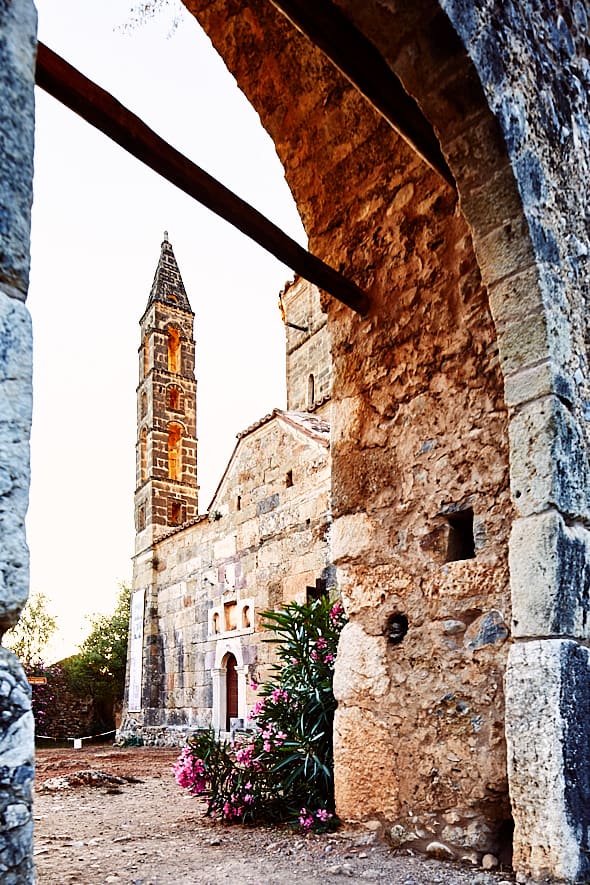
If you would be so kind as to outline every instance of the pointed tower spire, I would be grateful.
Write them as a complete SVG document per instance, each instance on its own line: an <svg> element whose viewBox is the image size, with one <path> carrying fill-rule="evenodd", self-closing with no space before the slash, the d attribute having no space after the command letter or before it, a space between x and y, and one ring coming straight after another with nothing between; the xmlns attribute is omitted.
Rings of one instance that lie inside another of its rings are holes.
<svg viewBox="0 0 590 885"><path fill-rule="evenodd" d="M161 250L148 301L148 307L157 301L165 304L174 306L192 314L191 308L171 244L168 238L168 231L164 231L164 236L161 245Z"/></svg>
<svg viewBox="0 0 590 885"><path fill-rule="evenodd" d="M194 315L191 309L171 245L165 232L159 259L146 310L140 322L141 335L139 369L139 384L137 390L137 477L135 498L136 534L136 553L146 550L163 534L194 519L198 512Z"/></svg>

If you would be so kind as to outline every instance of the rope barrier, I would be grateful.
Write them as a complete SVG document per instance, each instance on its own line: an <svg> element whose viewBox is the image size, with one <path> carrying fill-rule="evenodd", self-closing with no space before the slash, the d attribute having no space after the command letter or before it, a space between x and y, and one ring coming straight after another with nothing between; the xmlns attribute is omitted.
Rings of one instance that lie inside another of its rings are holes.
<svg viewBox="0 0 590 885"><path fill-rule="evenodd" d="M111 730L100 733L94 735L77 738L65 737L67 738L58 738L50 736L40 735L35 735L36 739L44 739L56 741L71 741L73 742L78 741L91 740L95 738L117 733L115 729Z"/></svg>

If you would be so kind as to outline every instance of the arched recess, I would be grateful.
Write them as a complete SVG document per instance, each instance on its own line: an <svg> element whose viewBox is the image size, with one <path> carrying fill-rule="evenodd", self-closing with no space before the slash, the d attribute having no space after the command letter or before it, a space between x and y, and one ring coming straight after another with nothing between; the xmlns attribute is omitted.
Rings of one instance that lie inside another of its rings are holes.
<svg viewBox="0 0 590 885"><path fill-rule="evenodd" d="M182 352L181 337L180 331L175 326L169 326L167 330L167 344L168 366L168 371L172 373L179 373L181 370L181 356Z"/></svg>
<svg viewBox="0 0 590 885"><path fill-rule="evenodd" d="M148 478L147 444L147 431L146 427L142 427L140 433L139 458L140 463L139 466L139 479L141 483L145 482Z"/></svg>
<svg viewBox="0 0 590 885"><path fill-rule="evenodd" d="M341 8L361 33L370 39L434 127L457 184L456 193L429 168L313 46L267 0L185 0L226 61L272 137L309 236L311 250L358 282L372 297L372 311L362 320L335 302L327 302L334 368L333 504L332 551L350 620L341 646L335 680L339 700L335 740L337 810L342 817L370 816L394 822L402 835L420 828L431 837L465 844L467 820L479 829L478 850L500 851L509 816L504 733L524 714L510 707L505 717L502 678L506 669L509 623L517 636L552 634L548 621L533 631L528 578L540 567L542 529L532 521L552 507L557 527L566 532L559 511L572 520L587 515L586 492L567 463L555 464L556 447L574 454L583 437L570 414L571 390L550 350L549 327L529 228L501 132L467 52L436 0L340 1L324 6ZM518 862L526 869L530 845L547 837L526 808L545 806L549 776L535 795L526 746L512 743ZM474 558L441 566L452 513L473 511ZM398 613L408 620L408 634L393 650L388 644L383 625ZM512 545L513 563L527 556L527 569L512 569L513 600L520 616L511 622L507 535L516 516ZM454 725L467 710L487 724L453 743ZM497 631L474 669L473 653L485 623L495 623ZM467 811L453 833L444 824L449 804ZM474 779L467 773L469 752L483 761ZM475 690L476 671L487 676L485 696ZM588 480L586 455L579 473ZM552 785L551 803L561 802Z"/></svg>
<svg viewBox="0 0 590 885"><path fill-rule="evenodd" d="M183 474L183 441L184 429L182 425L176 422L171 422L168 426L168 438L167 442L168 456L168 478L174 480L182 480Z"/></svg>
<svg viewBox="0 0 590 885"><path fill-rule="evenodd" d="M217 640L214 665L211 671L213 694L212 719L212 727L216 733L228 732L228 717L230 713L246 721L247 716L246 699L246 679L248 667L244 663L243 650L239 638ZM228 694L228 687L236 692L236 696Z"/></svg>

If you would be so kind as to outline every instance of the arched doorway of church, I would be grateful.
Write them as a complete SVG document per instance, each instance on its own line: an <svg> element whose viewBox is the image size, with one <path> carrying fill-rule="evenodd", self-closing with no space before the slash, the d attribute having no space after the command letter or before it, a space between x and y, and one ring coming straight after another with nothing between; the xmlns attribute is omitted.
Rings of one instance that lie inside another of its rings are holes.
<svg viewBox="0 0 590 885"><path fill-rule="evenodd" d="M230 731L231 718L238 718L238 682L237 661L233 654L228 654L224 662L226 670L225 681L226 679L226 705L225 728L226 732Z"/></svg>

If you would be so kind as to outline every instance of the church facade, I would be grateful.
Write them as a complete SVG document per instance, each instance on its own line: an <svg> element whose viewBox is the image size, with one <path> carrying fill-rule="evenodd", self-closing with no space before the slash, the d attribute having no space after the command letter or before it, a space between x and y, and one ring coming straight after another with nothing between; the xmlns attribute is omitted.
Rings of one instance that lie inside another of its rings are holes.
<svg viewBox="0 0 590 885"><path fill-rule="evenodd" d="M331 371L325 316L320 309L318 290L299 279L285 287L280 302L287 335L287 410L275 409L238 435L236 446L207 511L198 510L194 317L170 241L165 235L146 310L142 318L137 399L137 463L135 503L136 546L133 564L132 618L127 681L121 736L140 735L146 744L180 745L194 728L211 726L222 735L244 722L255 695L250 685L265 678L272 653L261 624L261 612L295 601L302 602L328 590L335 582L328 551L330 475L329 422Z"/></svg>

